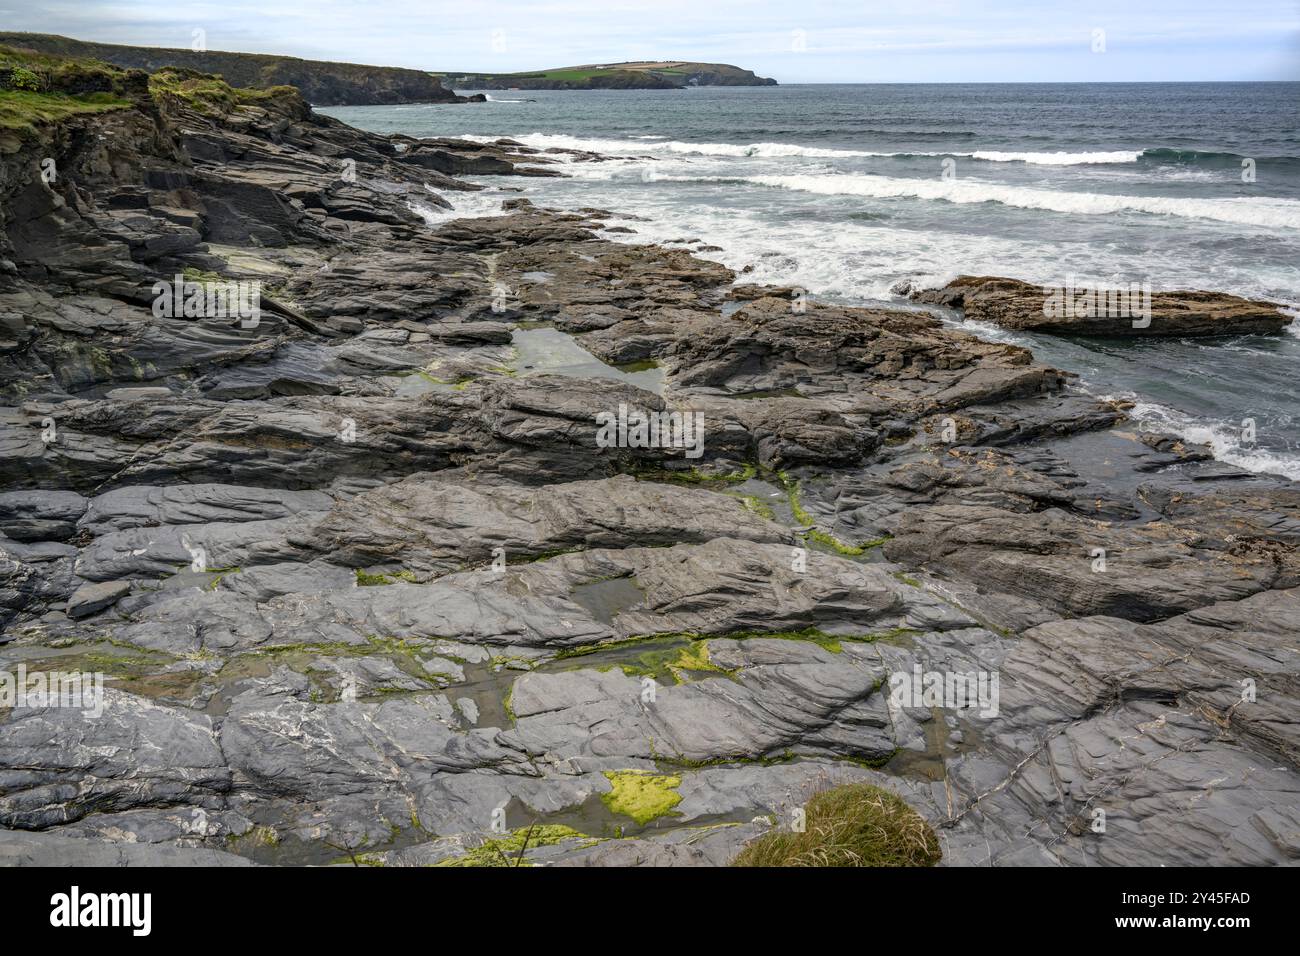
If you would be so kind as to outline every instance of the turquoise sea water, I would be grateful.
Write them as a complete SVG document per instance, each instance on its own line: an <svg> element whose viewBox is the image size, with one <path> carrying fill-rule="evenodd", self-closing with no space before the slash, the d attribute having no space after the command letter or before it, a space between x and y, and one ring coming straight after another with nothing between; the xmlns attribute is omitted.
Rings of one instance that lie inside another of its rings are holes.
<svg viewBox="0 0 1300 956"><path fill-rule="evenodd" d="M487 104L331 108L322 111L364 129L422 136L510 137L539 148L580 148L616 157L602 163L564 163L565 179L479 179L491 192L447 195L459 215L488 215L505 195L496 187L520 187L537 203L562 207L597 206L642 217L628 241L699 239L723 250L705 254L734 267L755 266L751 279L805 287L813 296L848 303L900 302L890 290L901 278L937 283L961 273L1009 275L1035 282L1149 282L1153 288L1214 288L1300 307L1300 83L1201 84L816 85L659 91L493 92ZM1040 358L1075 372L1093 392L1136 398L1141 419L1214 445L1218 456L1246 467L1300 478L1300 328L1278 337L1247 336L1224 340L1075 340L980 329L981 335L1028 344ZM1256 442L1241 442L1241 421L1255 420Z"/></svg>

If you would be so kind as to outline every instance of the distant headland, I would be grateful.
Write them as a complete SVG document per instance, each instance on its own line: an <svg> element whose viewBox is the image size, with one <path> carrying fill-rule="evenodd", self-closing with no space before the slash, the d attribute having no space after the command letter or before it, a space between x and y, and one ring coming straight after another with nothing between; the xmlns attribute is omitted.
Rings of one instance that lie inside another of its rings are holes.
<svg viewBox="0 0 1300 956"><path fill-rule="evenodd" d="M491 73L443 71L444 85L465 89L501 90L506 89L537 90L612 89L668 89L698 86L776 86L777 80L758 76L751 71L727 64L680 61L633 61L611 64L594 64L546 70L511 73Z"/></svg>

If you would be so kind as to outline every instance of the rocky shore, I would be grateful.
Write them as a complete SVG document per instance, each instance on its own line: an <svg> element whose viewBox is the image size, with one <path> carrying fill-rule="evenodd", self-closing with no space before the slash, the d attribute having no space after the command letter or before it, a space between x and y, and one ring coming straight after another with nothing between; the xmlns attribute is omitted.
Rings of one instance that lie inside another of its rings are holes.
<svg viewBox="0 0 1300 956"><path fill-rule="evenodd" d="M758 285L686 250L609 239L606 210L543 210L513 192L519 177L563 174L556 150L367 134L313 113L292 89L251 96L178 77L158 78L107 112L70 113L5 141L0 169L0 671L105 673L101 715L47 701L0 709L0 862L12 864L474 864L494 845L547 865L723 865L825 787L864 780L896 793L932 825L946 865L1292 864L1300 853L1297 653L1300 649L1300 489L1214 461L1206 449L1137 430L1120 405L1091 398L1024 348L982 341L919 309L844 308ZM702 454L674 444L601 446L598 421L621 407L701 416ZM160 316L158 282L202 288L257 282L259 316ZM995 700L955 705L895 691L931 674L996 677ZM499 192L498 213L457 219L446 197ZM455 178L498 174L495 188Z"/></svg>

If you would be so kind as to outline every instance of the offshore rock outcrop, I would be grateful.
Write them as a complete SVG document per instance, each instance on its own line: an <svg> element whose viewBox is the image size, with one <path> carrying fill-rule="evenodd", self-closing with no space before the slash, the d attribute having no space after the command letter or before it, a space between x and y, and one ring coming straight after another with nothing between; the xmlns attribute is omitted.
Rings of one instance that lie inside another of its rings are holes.
<svg viewBox="0 0 1300 956"><path fill-rule="evenodd" d="M901 287L914 301L960 309L966 319L990 323L1014 330L1085 336L1211 336L1279 333L1295 319L1275 304L1247 299L1224 293L1197 291L1153 291L1148 287L1081 283L1054 288L1001 277L960 276L938 289L914 289L907 282Z"/></svg>
<svg viewBox="0 0 1300 956"><path fill-rule="evenodd" d="M0 711L0 863L457 863L537 821L549 835L522 850L528 862L558 865L721 865L823 786L867 780L896 792L935 826L946 864L1286 864L1296 859L1300 495L1293 484L1215 463L1206 450L1135 430L1120 406L1091 398L1023 348L980 341L923 312L793 303L781 289L736 286L730 269L679 250L609 240L602 210L547 211L503 188L497 215L461 220L447 205L517 176L557 171L553 158L504 141L486 146L368 135L314 114L291 92L207 108L165 91L136 107L62 121L5 158L0 367L0 671L105 673L100 715L36 699ZM180 274L197 283L260 281L261 320L155 315L153 284ZM704 446L603 447L596 418L624 407L703 417ZM998 676L997 700L928 700L894 693L917 673ZM678 799L647 822L616 810L619 788L648 779ZM59 178L41 181L43 156L55 157Z"/></svg>

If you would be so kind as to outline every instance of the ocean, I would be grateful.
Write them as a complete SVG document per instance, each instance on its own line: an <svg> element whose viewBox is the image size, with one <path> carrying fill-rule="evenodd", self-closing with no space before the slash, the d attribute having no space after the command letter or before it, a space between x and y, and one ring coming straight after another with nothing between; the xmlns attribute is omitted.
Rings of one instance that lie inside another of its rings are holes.
<svg viewBox="0 0 1300 956"><path fill-rule="evenodd" d="M1275 301L1300 312L1300 83L811 85L655 91L497 91L488 103L320 109L364 130L422 136L509 137L540 148L578 148L617 157L602 163L565 163L565 179L478 178L488 192L446 194L456 211L421 209L429 220L493 214L509 186L541 205L568 208L595 206L638 217L625 241L701 240L722 250L702 253L734 268L755 267L745 280L803 287L812 298L850 304L907 304L890 290L903 278L935 285L962 273L1010 276L1042 284L1149 282L1152 289L1212 289ZM1218 458L1251 470L1300 477L1300 326L1280 336L1241 336L1219 339L1071 339L966 325L987 338L1027 345L1042 360L1079 375L1081 385L1096 394L1131 399L1140 423L1211 445Z"/></svg>

